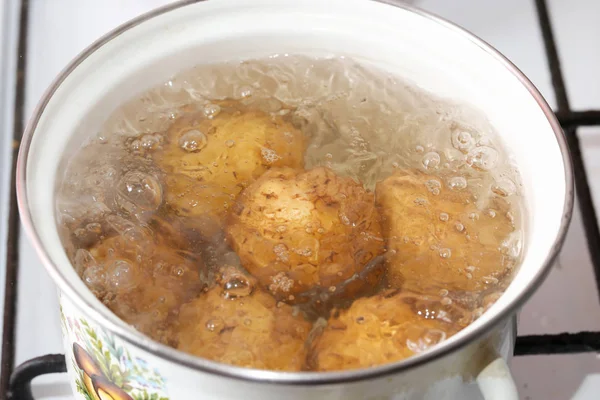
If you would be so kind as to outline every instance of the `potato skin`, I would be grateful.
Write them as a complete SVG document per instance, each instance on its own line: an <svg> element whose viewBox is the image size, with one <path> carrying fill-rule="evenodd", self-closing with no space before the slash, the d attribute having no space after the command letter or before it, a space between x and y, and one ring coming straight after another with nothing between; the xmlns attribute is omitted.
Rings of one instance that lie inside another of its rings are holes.
<svg viewBox="0 0 600 400"><path fill-rule="evenodd" d="M174 314L180 305L190 300L200 293L205 284L201 276L204 268L201 258L194 254L176 249L168 245L160 245L160 238L154 237L140 228L133 228L131 232L112 236L96 244L88 250L93 259L86 268L96 268L94 276L104 275L104 279L90 286L92 290L115 314L140 331L161 342L173 344L168 328L172 321ZM86 276L83 270L84 282Z"/></svg>
<svg viewBox="0 0 600 400"><path fill-rule="evenodd" d="M338 176L328 168L319 167L306 171L299 171L289 168L271 169L241 194L229 217L226 232L230 244L240 257L243 266L260 281L262 285L278 298L293 302L298 300L298 295L316 287L328 290L361 272L364 266L384 251L378 212L375 207L373 194L351 179ZM364 285L375 285L382 271L375 271L364 280L354 282L343 295L351 296Z"/></svg>
<svg viewBox="0 0 600 400"><path fill-rule="evenodd" d="M177 327L178 349L202 357L216 361L245 367L281 371L299 371L304 367L306 354L305 342L311 329L311 324L303 319L302 315L296 315L289 305L277 302L272 296L252 283L252 279L231 268L224 275L220 285L214 287L191 302L181 307ZM232 278L239 282L245 280L254 289L238 297L227 295L226 285Z"/></svg>
<svg viewBox="0 0 600 400"><path fill-rule="evenodd" d="M166 204L181 216L196 218L199 229L209 236L222 224L223 218L236 197L241 191L271 167L286 166L300 169L304 163L305 138L301 132L280 116L272 116L262 111L246 107L235 101L218 102L221 110L217 116L211 119L205 117L203 113L191 114L181 117L169 128L164 145L152 154L153 160L165 172L166 194ZM195 150L192 146L185 150L181 144L190 143L189 139L195 140Z"/></svg>
<svg viewBox="0 0 600 400"><path fill-rule="evenodd" d="M308 366L316 371L330 371L366 368L402 360L427 349L451 336L471 321L471 314L455 306L444 306L434 297L420 296L391 290L372 297L357 299L349 309L340 311L339 316L330 318L321 335L316 338L311 345L308 361Z"/></svg>
<svg viewBox="0 0 600 400"><path fill-rule="evenodd" d="M438 178L415 171L399 171L377 185L376 192L377 203L382 215L382 223L387 245L388 279L393 286L424 293L438 294L440 290L479 292L491 287L510 272L516 262L501 251L500 245L514 229L513 221L507 217L508 204L499 198L492 199L490 206L494 210L491 215L477 208L474 197L468 190L454 191L444 186ZM437 186L433 181L440 183L439 191L435 190Z"/></svg>

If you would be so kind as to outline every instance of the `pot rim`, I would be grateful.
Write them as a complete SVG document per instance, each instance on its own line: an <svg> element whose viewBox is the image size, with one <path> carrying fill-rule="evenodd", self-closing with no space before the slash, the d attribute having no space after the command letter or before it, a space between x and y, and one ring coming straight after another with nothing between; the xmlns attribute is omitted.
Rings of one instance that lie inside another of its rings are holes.
<svg viewBox="0 0 600 400"><path fill-rule="evenodd" d="M483 40L466 30L445 19L407 4L400 0L369 0L404 9L441 25L447 29L463 36L493 57L521 82L542 110L554 133L562 155L565 173L565 195L561 224L553 241L551 249L542 266L523 291L484 325L453 342L445 342L424 353L393 363L365 369L331 372L277 372L239 367L208 360L187 354L157 342L129 327L123 321L115 322L107 310L94 308L92 302L84 299L49 257L35 228L28 204L26 180L26 170L30 146L41 116L54 93L75 68L99 48L130 29L148 20L173 10L207 0L182 0L150 11L130 20L104 35L78 54L58 75L42 96L25 128L18 155L16 174L17 197L20 214L25 230L47 271L59 288L68 298L76 303L78 308L98 324L123 340L155 356L195 370L243 381L300 386L340 384L378 378L412 369L441 358L480 338L516 313L518 309L535 291L545 279L564 241L573 212L574 188L571 158L564 133L554 113L541 94L533 84L516 66L497 50Z"/></svg>

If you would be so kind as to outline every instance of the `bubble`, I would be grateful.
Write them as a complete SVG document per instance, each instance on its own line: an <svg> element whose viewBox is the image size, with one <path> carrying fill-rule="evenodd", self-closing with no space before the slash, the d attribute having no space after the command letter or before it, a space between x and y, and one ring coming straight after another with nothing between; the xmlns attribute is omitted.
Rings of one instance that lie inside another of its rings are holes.
<svg viewBox="0 0 600 400"><path fill-rule="evenodd" d="M219 105L215 104L208 104L204 106L204 111L203 109L204 114L208 119L212 119L216 117L220 112L221 111L221 107Z"/></svg>
<svg viewBox="0 0 600 400"><path fill-rule="evenodd" d="M294 285L294 280L290 278L283 272L280 272L270 278L272 282L269 286L269 290L273 292L281 291L284 292L289 292Z"/></svg>
<svg viewBox="0 0 600 400"><path fill-rule="evenodd" d="M466 154L475 144L475 140L469 132L463 131L454 131L452 134L452 143L453 147L462 152Z"/></svg>
<svg viewBox="0 0 600 400"><path fill-rule="evenodd" d="M128 230L136 228L136 225L130 221L126 219L116 215L110 215L105 218L110 227L112 227L116 232L120 234L124 234Z"/></svg>
<svg viewBox="0 0 600 400"><path fill-rule="evenodd" d="M502 292L495 292L489 294L485 296L482 302L482 303L484 310L488 310L495 302L501 298L502 294Z"/></svg>
<svg viewBox="0 0 600 400"><path fill-rule="evenodd" d="M490 285L497 285L499 282L500 281L496 278L491 276L486 276L482 278L485 284Z"/></svg>
<svg viewBox="0 0 600 400"><path fill-rule="evenodd" d="M311 249L309 248L299 248L301 249L296 249L295 252L297 254L305 257L309 257L313 254Z"/></svg>
<svg viewBox="0 0 600 400"><path fill-rule="evenodd" d="M77 249L74 259L75 268L77 272L80 276L89 268L93 267L97 265L96 261L90 252L86 250L82 249Z"/></svg>
<svg viewBox="0 0 600 400"><path fill-rule="evenodd" d="M423 166L427 169L433 169L437 167L440 163L440 156L438 153L434 152L427 152L423 157L422 162Z"/></svg>
<svg viewBox="0 0 600 400"><path fill-rule="evenodd" d="M459 222L458 221L455 225L455 229L459 232L463 232L464 230L465 229L463 224Z"/></svg>
<svg viewBox="0 0 600 400"><path fill-rule="evenodd" d="M218 317L213 317L215 318L211 318L206 322L205 326L208 331L213 332L219 332L223 329L224 325L225 325L223 320L222 319Z"/></svg>
<svg viewBox="0 0 600 400"><path fill-rule="evenodd" d="M356 323L360 324L364 323L365 319L363 316L360 316L356 318Z"/></svg>
<svg viewBox="0 0 600 400"><path fill-rule="evenodd" d="M340 221L345 225L349 226L350 224L351 226L351 222L347 215L343 214L340 213L339 216Z"/></svg>
<svg viewBox="0 0 600 400"><path fill-rule="evenodd" d="M146 150L154 150L158 148L161 144L162 142L162 138L163 137L158 134L146 134L141 137L139 141L142 148Z"/></svg>
<svg viewBox="0 0 600 400"><path fill-rule="evenodd" d="M473 311L473 318L476 319L482 316L484 311L483 307L479 307L474 310Z"/></svg>
<svg viewBox="0 0 600 400"><path fill-rule="evenodd" d="M446 259L451 257L451 249L447 248L443 248L439 250L439 253L440 257Z"/></svg>
<svg viewBox="0 0 600 400"><path fill-rule="evenodd" d="M281 158L274 150L266 148L262 147L264 148L261 148L261 156L266 163L268 164L272 164Z"/></svg>
<svg viewBox="0 0 600 400"><path fill-rule="evenodd" d="M227 140L225 143L225 144L228 148L232 148L235 144L235 141L233 140Z"/></svg>
<svg viewBox="0 0 600 400"><path fill-rule="evenodd" d="M248 296L253 292L253 285L244 277L239 275L230 278L225 282L224 287L223 297L227 299L235 299Z"/></svg>
<svg viewBox="0 0 600 400"><path fill-rule="evenodd" d="M287 229L288 228L284 225L281 225L276 228L277 232L282 233L284 233Z"/></svg>
<svg viewBox="0 0 600 400"><path fill-rule="evenodd" d="M517 190L515 183L512 180L504 178L496 181L491 187L492 192L502 197L506 197L515 194Z"/></svg>
<svg viewBox="0 0 600 400"><path fill-rule="evenodd" d="M82 277L85 283L90 289L95 290L103 290L106 283L106 275L104 270L101 266L95 265L84 270Z"/></svg>
<svg viewBox="0 0 600 400"><path fill-rule="evenodd" d="M511 213L510 211L506 213L506 216L508 220L509 220L511 224L514 224L514 217L513 213Z"/></svg>
<svg viewBox="0 0 600 400"><path fill-rule="evenodd" d="M125 174L117 184L116 203L123 209L131 213L136 213L136 211L155 211L161 205L163 198L162 188L156 177L137 171L133 171Z"/></svg>
<svg viewBox="0 0 600 400"><path fill-rule="evenodd" d="M407 336L406 343L407 347L414 353L420 353L425 351L437 344L440 343L446 339L446 333L440 330L414 327L407 332Z"/></svg>
<svg viewBox="0 0 600 400"><path fill-rule="evenodd" d="M241 86L237 91L237 97L240 98L245 98L249 97L253 95L253 89L249 86L243 85L245 86Z"/></svg>
<svg viewBox="0 0 600 400"><path fill-rule="evenodd" d="M467 158L467 164L476 169L487 171L493 169L497 165L499 157L498 151L493 148L486 146L481 146L475 148L468 153Z"/></svg>
<svg viewBox="0 0 600 400"><path fill-rule="evenodd" d="M495 210L491 209L489 209L486 211L486 215L490 217L491 218L495 218L497 214Z"/></svg>
<svg viewBox="0 0 600 400"><path fill-rule="evenodd" d="M438 180L432 179L427 181L426 180L425 184L428 190L434 195L439 195L441 190L441 184Z"/></svg>
<svg viewBox="0 0 600 400"><path fill-rule="evenodd" d="M134 267L129 262L122 260L117 260L108 267L107 283L112 290L119 292L128 291L136 287L136 279Z"/></svg>
<svg viewBox="0 0 600 400"><path fill-rule="evenodd" d="M452 300L448 297L443 297L440 301L441 304L447 306L452 304Z"/></svg>
<svg viewBox="0 0 600 400"><path fill-rule="evenodd" d="M326 159L332 159L333 157L334 156L330 153L327 153L325 156Z"/></svg>
<svg viewBox="0 0 600 400"><path fill-rule="evenodd" d="M180 137L179 142L179 146L184 150L188 152L197 152L203 149L207 144L208 139L207 139L206 135L198 130L190 130L185 133Z"/></svg>
<svg viewBox="0 0 600 400"><path fill-rule="evenodd" d="M415 152L421 154L423 153L425 149L424 148L423 146L419 145L418 144L415 148Z"/></svg>
<svg viewBox="0 0 600 400"><path fill-rule="evenodd" d="M450 189L455 191L459 191L465 189L467 186L467 181L464 177L458 176L457 177L453 177L448 180L447 184Z"/></svg>
<svg viewBox="0 0 600 400"><path fill-rule="evenodd" d="M100 223L88 223L90 224L86 225L86 230L93 233L100 234L102 231L102 227Z"/></svg>
<svg viewBox="0 0 600 400"><path fill-rule="evenodd" d="M133 140L130 144L130 147L133 152L141 150L142 147L141 142L139 139L135 139L137 140Z"/></svg>
<svg viewBox="0 0 600 400"><path fill-rule="evenodd" d="M449 220L449 215L446 213L440 213L439 217L440 221L441 221L445 222Z"/></svg>
<svg viewBox="0 0 600 400"><path fill-rule="evenodd" d="M504 240L501 244L500 249L503 254L514 259L518 258L522 248L522 242L519 234L516 232L511 235Z"/></svg>
<svg viewBox="0 0 600 400"><path fill-rule="evenodd" d="M286 245L282 243L278 243L280 244L275 245L273 249L274 253L276 254L278 259L286 264L289 260L289 253L288 249Z"/></svg>
<svg viewBox="0 0 600 400"><path fill-rule="evenodd" d="M107 135L106 135L102 133L98 133L96 136L96 139L99 144L104 144L108 143L108 139Z"/></svg>
<svg viewBox="0 0 600 400"><path fill-rule="evenodd" d="M248 318L247 318L245 319L244 320L244 325L249 326L252 324L252 320Z"/></svg>
<svg viewBox="0 0 600 400"><path fill-rule="evenodd" d="M423 205L427 204L427 200L423 198L419 198L421 197L414 199L414 203L418 205Z"/></svg>

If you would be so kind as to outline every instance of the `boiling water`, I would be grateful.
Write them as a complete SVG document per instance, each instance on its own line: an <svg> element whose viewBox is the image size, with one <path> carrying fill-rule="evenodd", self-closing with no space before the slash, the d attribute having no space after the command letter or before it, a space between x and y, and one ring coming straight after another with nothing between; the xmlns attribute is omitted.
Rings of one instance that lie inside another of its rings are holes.
<svg viewBox="0 0 600 400"><path fill-rule="evenodd" d="M173 346L178 346L177 328L180 324L181 306L200 297L221 279L218 269L225 265L242 269L238 255L228 246L220 226L208 235L197 229L189 229L186 218L174 214L173 209L165 205L167 172L158 167L154 154L167 143L167 130L179 120L199 113L209 120L222 112L220 104L226 100L233 111L255 109L280 117L302 131L307 144L304 160L304 169L323 166L363 184L366 189L373 191L377 183L399 170L420 171L436 177L427 188L434 194L451 190L471 192L481 214L507 213L515 230L493 244L514 262L518 261L522 244L520 183L517 171L495 136L492 128L481 114L464 105L436 97L401 79L344 58L317 59L295 56L275 56L268 59L197 67L179 74L118 107L101 129L70 159L57 195L58 222L67 252L79 274L94 294L120 317L147 335ZM477 293L457 293L443 289L427 295L428 306L418 311L427 314L433 309L442 310L449 324L473 320L498 297L509 279L509 275L499 278L491 277L486 289ZM351 303L347 301L314 308L314 302L294 306L294 311L317 323L308 338L318 337L326 319ZM233 299L250 295L257 283L252 279L239 274L224 284L224 298ZM423 351L447 336L443 332L433 341L431 332L407 340L407 345L415 352ZM190 152L202 151L206 138L201 131L189 131L179 145ZM510 208L501 210L490 209L488 205L498 198L504 199ZM278 154L266 152L262 155L266 164L278 158ZM383 278L374 290L389 290L390 283ZM439 249L440 258L451 257L455 249ZM220 317L216 315L205 324L210 331ZM196 310L190 318L203 319L203 310ZM468 279L474 267L465 266ZM225 144L232 147L237 145L232 139ZM235 198L225 198L224 202L234 203ZM440 221L449 218L441 212Z"/></svg>

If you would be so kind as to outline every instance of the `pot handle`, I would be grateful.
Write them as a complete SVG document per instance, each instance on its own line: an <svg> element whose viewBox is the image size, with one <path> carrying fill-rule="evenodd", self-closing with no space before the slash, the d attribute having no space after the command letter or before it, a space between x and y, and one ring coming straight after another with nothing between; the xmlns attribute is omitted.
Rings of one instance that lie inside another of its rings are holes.
<svg viewBox="0 0 600 400"><path fill-rule="evenodd" d="M49 354L28 360L15 368L10 377L6 398L9 400L34 400L31 388L31 383L34 378L38 376L50 373L63 373L67 372L66 360L64 354Z"/></svg>
<svg viewBox="0 0 600 400"><path fill-rule="evenodd" d="M499 357L486 366L479 374L476 379L476 381L482 393L485 400L519 400L519 396L516 384L512 376L509 368L506 362L503 358Z"/></svg>

